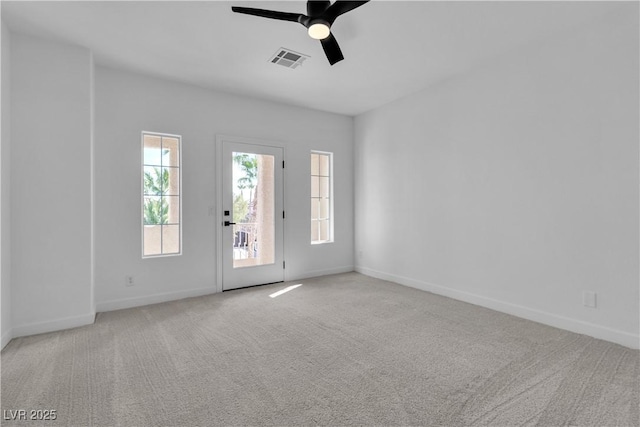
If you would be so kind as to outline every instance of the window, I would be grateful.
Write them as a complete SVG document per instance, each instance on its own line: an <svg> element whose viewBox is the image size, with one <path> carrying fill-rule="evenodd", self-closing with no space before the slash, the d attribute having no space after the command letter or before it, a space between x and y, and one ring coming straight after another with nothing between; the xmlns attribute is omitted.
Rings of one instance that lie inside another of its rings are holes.
<svg viewBox="0 0 640 427"><path fill-rule="evenodd" d="M179 255L181 251L181 150L181 137L176 135L170 135L142 132L143 163L142 168L142 211L142 237L143 257L150 257L164 255Z"/></svg>
<svg viewBox="0 0 640 427"><path fill-rule="evenodd" d="M320 152L311 152L311 243L315 244L329 242L333 241L333 214L332 191L333 187L332 176L332 153Z"/></svg>

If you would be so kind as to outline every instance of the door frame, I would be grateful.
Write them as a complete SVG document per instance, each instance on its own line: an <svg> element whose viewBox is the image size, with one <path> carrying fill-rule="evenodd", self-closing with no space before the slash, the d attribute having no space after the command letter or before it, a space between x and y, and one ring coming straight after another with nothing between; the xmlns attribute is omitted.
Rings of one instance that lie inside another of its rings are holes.
<svg viewBox="0 0 640 427"><path fill-rule="evenodd" d="M286 163L286 146L283 142L263 139L235 136L224 134L216 134L215 161L216 171L215 175L216 181L215 187L216 191L215 219L216 223L215 231L216 249L216 292L223 292L223 264L222 247L223 213L222 209L224 204L223 195L223 146L225 142L265 146L282 149L282 158ZM286 167L282 171L282 196L283 208L286 212ZM283 223L282 237L283 253L283 259L286 259L286 219ZM286 269L283 273L284 280L286 281Z"/></svg>

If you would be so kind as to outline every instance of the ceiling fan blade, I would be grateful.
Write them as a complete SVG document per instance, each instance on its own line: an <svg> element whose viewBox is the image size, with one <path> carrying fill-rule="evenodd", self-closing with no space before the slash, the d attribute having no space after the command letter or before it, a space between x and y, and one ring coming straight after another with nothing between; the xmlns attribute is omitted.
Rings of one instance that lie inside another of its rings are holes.
<svg viewBox="0 0 640 427"><path fill-rule="evenodd" d="M324 17L329 23L333 23L337 17L354 9L363 5L370 0L360 1L349 1L337 0L324 12Z"/></svg>
<svg viewBox="0 0 640 427"><path fill-rule="evenodd" d="M323 14L329 7L331 3L329 0L324 1L314 0L308 0L307 5L307 15L310 17L316 17Z"/></svg>
<svg viewBox="0 0 640 427"><path fill-rule="evenodd" d="M267 18L287 21L298 22L303 18L305 18L305 15L293 13L274 11L261 9L241 7L232 6L232 10L233 12L257 16Z"/></svg>
<svg viewBox="0 0 640 427"><path fill-rule="evenodd" d="M326 38L321 40L321 44L329 61L330 65L333 65L338 62L344 59L343 55L335 37L331 34Z"/></svg>

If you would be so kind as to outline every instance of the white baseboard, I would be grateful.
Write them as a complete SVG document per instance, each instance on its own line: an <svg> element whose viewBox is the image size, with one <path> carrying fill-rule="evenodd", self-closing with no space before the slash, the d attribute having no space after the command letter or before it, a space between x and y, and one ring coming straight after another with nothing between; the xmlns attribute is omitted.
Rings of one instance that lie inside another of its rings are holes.
<svg viewBox="0 0 640 427"><path fill-rule="evenodd" d="M1 350L10 342L13 337L13 331L14 330L10 329L9 330L5 332L6 333L2 335L0 339L0 350Z"/></svg>
<svg viewBox="0 0 640 427"><path fill-rule="evenodd" d="M206 295L216 293L217 291L215 286L211 287L157 294L114 300L99 302L96 303L96 312L104 312L130 308L165 302L186 298Z"/></svg>
<svg viewBox="0 0 640 427"><path fill-rule="evenodd" d="M293 274L290 276L286 275L285 278L286 281L292 281L310 278L329 275L336 274L346 273L355 271L353 265L348 265L350 266L345 266L328 269L310 271L306 271L298 274Z"/></svg>
<svg viewBox="0 0 640 427"><path fill-rule="evenodd" d="M640 336L626 332L538 310L454 289L406 277L382 272L356 265L355 271L373 277L394 282L403 285L477 305L540 323L566 330L619 344L634 349L640 349Z"/></svg>
<svg viewBox="0 0 640 427"><path fill-rule="evenodd" d="M145 296L99 302L96 303L96 312L104 312L137 307L187 298L213 294L218 292L216 286L190 290L149 295ZM299 274L294 274L291 276L285 276L285 281L291 281L320 276L350 272L354 271L354 267L352 265L329 269L309 271Z"/></svg>
<svg viewBox="0 0 640 427"><path fill-rule="evenodd" d="M78 327L93 324L95 320L95 313L87 313L87 314L46 321L41 322L37 322L16 326L14 326L12 334L14 338L56 331Z"/></svg>

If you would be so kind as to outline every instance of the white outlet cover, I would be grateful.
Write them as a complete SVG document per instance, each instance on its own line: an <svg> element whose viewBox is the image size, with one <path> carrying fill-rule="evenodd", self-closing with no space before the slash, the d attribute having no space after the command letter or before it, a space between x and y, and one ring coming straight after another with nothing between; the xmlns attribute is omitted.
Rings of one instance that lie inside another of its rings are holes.
<svg viewBox="0 0 640 427"><path fill-rule="evenodd" d="M597 304L597 295L595 292L589 291L584 291L583 294L583 302L584 306L594 308L596 308Z"/></svg>

